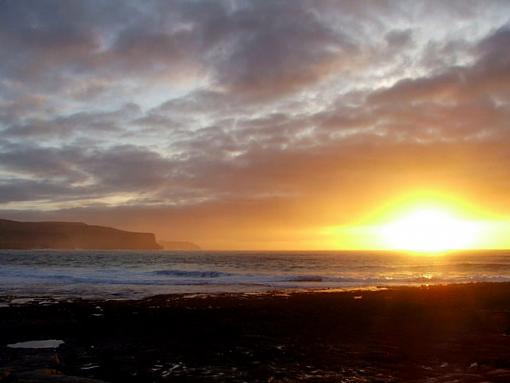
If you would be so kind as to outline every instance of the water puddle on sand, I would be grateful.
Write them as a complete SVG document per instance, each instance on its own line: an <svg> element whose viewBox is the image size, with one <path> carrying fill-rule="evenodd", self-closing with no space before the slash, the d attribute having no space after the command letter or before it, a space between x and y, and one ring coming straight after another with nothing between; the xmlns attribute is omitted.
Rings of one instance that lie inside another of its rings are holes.
<svg viewBox="0 0 510 383"><path fill-rule="evenodd" d="M80 367L81 370L89 370L98 368L101 366L98 364L92 363L88 363Z"/></svg>
<svg viewBox="0 0 510 383"><path fill-rule="evenodd" d="M20 342L6 345L8 348L21 349L46 349L57 348L65 342L61 340L52 339L47 340L39 340Z"/></svg>

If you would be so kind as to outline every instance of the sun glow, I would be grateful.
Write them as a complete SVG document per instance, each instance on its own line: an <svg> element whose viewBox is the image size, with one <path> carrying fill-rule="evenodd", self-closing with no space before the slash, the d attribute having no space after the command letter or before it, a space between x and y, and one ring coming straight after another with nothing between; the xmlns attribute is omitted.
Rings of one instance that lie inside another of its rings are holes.
<svg viewBox="0 0 510 383"><path fill-rule="evenodd" d="M347 224L321 227L321 246L327 242L330 249L368 250L401 251L418 255L437 255L458 250L493 250L510 248L510 217L498 214L478 204L471 203L469 199L439 191L422 190L405 194L379 203L378 208L373 208L365 214Z"/></svg>
<svg viewBox="0 0 510 383"><path fill-rule="evenodd" d="M465 220L457 217L452 213L446 210L430 208L424 208L411 211L391 222L383 225L378 229L378 233L386 248L396 250L404 250L420 252L436 252L461 249L469 249L476 245L481 228L477 222Z"/></svg>

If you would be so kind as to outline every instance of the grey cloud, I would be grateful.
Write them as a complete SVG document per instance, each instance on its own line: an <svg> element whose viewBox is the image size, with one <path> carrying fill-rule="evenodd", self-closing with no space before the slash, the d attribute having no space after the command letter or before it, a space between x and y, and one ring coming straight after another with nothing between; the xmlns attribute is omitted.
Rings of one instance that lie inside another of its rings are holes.
<svg viewBox="0 0 510 383"><path fill-rule="evenodd" d="M71 191L66 184L57 184L49 182L18 179L11 179L6 182L0 182L0 203L45 200L53 200L56 196L61 201L72 192Z"/></svg>
<svg viewBox="0 0 510 383"><path fill-rule="evenodd" d="M6 129L1 133L7 137L15 138L48 137L57 137L61 138L78 134L88 134L102 132L106 133L120 130L121 124L139 115L141 111L138 105L132 103L124 105L120 110L108 111L86 112L79 112L66 116L59 116L53 119L29 119L20 123L8 124Z"/></svg>
<svg viewBox="0 0 510 383"><path fill-rule="evenodd" d="M25 145L16 147L9 151L0 152L0 168L12 172L17 172L33 179L33 183L37 184L36 180L44 180L44 185L54 185L56 191L69 190L83 198L100 193L108 194L113 192L154 190L158 182L165 181L171 169L168 162L155 153L144 149L133 147L117 147L100 150L92 150L80 147L46 148ZM56 192L52 197L57 200L62 196ZM38 187L34 187L33 195L37 193Z"/></svg>
<svg viewBox="0 0 510 383"><path fill-rule="evenodd" d="M235 15L233 29L230 33L234 42L230 52L220 59L220 70L218 74L220 82L236 92L267 96L290 92L319 80L335 71L339 71L352 65L349 61L356 53L357 48L347 36L331 29L320 21L312 11L296 2L276 2L274 3L258 3L263 5L249 7L240 11Z"/></svg>
<svg viewBox="0 0 510 383"><path fill-rule="evenodd" d="M229 2L148 2L144 8L133 2L98 2L91 6L86 3L57 1L48 3L24 1L16 2L8 1L0 21L0 37L5 51L9 53L0 66L0 71L14 80L31 81L31 86L46 91L60 91L74 81L93 76L113 85L128 78L148 80L152 78L169 79L168 83L187 76L209 76L216 86L250 97L275 96L288 93L320 80L331 73L353 67L352 58L358 50L349 36L321 21L319 14L322 7L298 2L246 2L232 8Z"/></svg>
<svg viewBox="0 0 510 383"><path fill-rule="evenodd" d="M238 99L228 94L218 91L204 89L200 89L185 96L167 101L162 104L153 110L154 114L161 113L188 114L197 113L211 113L218 114L232 112L233 110L237 112L243 107L243 103Z"/></svg>
<svg viewBox="0 0 510 383"><path fill-rule="evenodd" d="M53 177L63 179L70 182L82 180L83 176L82 173L72 168L72 163L82 154L77 152L72 148L42 148L30 145L11 145L9 149L5 149L0 152L0 168L10 171L18 172L29 177L36 177L40 179L49 179Z"/></svg>
<svg viewBox="0 0 510 383"><path fill-rule="evenodd" d="M407 78L399 81L390 87L367 92L365 101L355 107L346 107L341 105L331 110L317 114L314 118L320 126L328 131L356 129L360 132L367 131L377 134L391 135L400 140L431 142L445 140L464 140L468 139L481 140L499 139L503 136L507 136L507 123L510 111L507 106L510 99L509 87L510 83L510 62L504 48L510 35L506 27L481 40L472 50L479 52L473 64L462 66L442 66L442 71L415 78Z"/></svg>
<svg viewBox="0 0 510 383"><path fill-rule="evenodd" d="M0 51L13 52L0 66L6 88L0 92L0 168L20 176L3 179L0 194L3 201L51 199L55 204L62 200L83 200L126 193L134 194L132 204L185 204L194 201L233 201L232 193L247 200L266 195L312 194L336 188L354 191L359 178L383 183L383 177L409 179L414 176L398 164L408 157L426 172L431 172L418 156L438 165L436 158L465 143L496 149L487 155L479 154L482 172L501 156L502 146L507 140L509 83L508 28L499 29L478 44L455 37L440 44L419 45L419 27L409 25L412 3L347 1L301 2L297 1L215 2L204 1L94 2L38 2L9 2L0 18ZM477 17L457 5L445 5L451 17ZM201 78L182 90L176 84L187 76ZM394 83L370 81L387 73L396 74ZM444 179L460 171L453 160L445 171ZM114 99L104 103L99 96L107 91ZM126 98L141 102L119 108ZM416 62L404 61L410 51L416 54ZM472 55L473 62L461 62L460 55ZM409 65L413 76L402 78Z"/></svg>
<svg viewBox="0 0 510 383"><path fill-rule="evenodd" d="M389 47L396 49L404 47L410 44L412 44L413 40L412 35L413 33L411 29L405 29L403 30L397 29L389 31L385 36L385 39Z"/></svg>
<svg viewBox="0 0 510 383"><path fill-rule="evenodd" d="M90 174L94 175L98 184L102 187L118 190L131 191L142 191L153 190L165 182L174 169L170 161L166 160L156 153L146 149L128 146L121 146L102 151L98 150L91 152L87 158L80 161L80 166Z"/></svg>

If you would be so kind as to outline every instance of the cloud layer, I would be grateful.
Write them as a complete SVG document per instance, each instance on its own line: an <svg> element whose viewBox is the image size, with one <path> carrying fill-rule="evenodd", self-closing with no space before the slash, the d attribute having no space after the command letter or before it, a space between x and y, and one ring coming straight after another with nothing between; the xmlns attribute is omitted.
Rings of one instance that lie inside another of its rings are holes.
<svg viewBox="0 0 510 383"><path fill-rule="evenodd" d="M155 232L161 237L196 240L208 247L252 248L257 247L295 248L314 242L311 232L323 226L347 224L393 195L420 188L443 189L477 200L496 209L508 209L510 103L510 3L503 1L398 2L320 1L50 1L6 0L0 4L0 204L5 217L36 219L50 218L81 220Z"/></svg>

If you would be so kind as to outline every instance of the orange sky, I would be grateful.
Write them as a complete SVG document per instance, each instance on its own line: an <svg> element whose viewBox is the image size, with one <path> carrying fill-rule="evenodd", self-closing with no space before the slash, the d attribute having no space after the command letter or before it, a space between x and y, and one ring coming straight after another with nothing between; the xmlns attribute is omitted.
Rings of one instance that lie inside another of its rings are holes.
<svg viewBox="0 0 510 383"><path fill-rule="evenodd" d="M478 247L509 247L506 222L510 220L510 133L510 24L510 3L492 1L467 5L464 1L388 2L327 1L225 2L154 1L142 7L120 1L109 4L58 1L46 3L4 2L0 16L0 84L0 217L24 220L67 220L115 226L123 229L154 232L162 240L191 240L208 249L322 249L377 248L383 245L373 234L373 226L382 225L424 203L436 203L467 220L486 223Z"/></svg>

